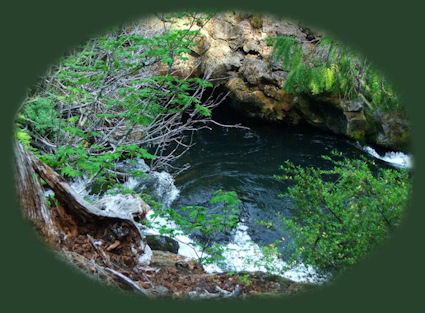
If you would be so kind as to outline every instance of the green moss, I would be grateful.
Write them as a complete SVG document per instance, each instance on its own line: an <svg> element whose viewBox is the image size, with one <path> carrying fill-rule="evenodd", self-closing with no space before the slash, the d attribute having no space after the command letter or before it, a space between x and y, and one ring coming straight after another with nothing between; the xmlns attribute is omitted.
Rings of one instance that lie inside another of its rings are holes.
<svg viewBox="0 0 425 313"><path fill-rule="evenodd" d="M363 128L362 130L356 130L349 133L349 136L354 139L359 141L361 143L365 143L366 139L366 132Z"/></svg>
<svg viewBox="0 0 425 313"><path fill-rule="evenodd" d="M253 28L260 29L262 28L263 23L261 15L255 14L250 19L250 23Z"/></svg>

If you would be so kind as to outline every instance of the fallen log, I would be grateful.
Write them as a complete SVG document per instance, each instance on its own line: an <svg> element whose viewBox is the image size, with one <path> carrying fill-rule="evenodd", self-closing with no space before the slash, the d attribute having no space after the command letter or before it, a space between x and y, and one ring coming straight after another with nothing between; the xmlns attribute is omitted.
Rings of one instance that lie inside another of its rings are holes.
<svg viewBox="0 0 425 313"><path fill-rule="evenodd" d="M135 223L130 213L117 210L103 210L101 205L91 204L87 202L77 193L73 190L64 178L36 157L32 152L25 149L20 143L16 141L15 145L16 169L16 185L19 199L25 218L30 221L49 244L66 255L70 252L81 255L85 259L95 262L105 268L110 268L105 272L110 274L110 278L117 280L122 284L124 276L117 275L118 272L130 273L137 272L139 268L145 266L150 263L152 252L146 243L143 235ZM49 206L46 201L45 192L41 179L45 181L54 194L55 203Z"/></svg>

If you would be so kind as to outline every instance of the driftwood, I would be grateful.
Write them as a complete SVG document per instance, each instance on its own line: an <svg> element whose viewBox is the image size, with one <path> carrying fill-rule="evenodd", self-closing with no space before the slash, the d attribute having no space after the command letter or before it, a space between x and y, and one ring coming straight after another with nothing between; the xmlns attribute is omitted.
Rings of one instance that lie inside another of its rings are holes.
<svg viewBox="0 0 425 313"><path fill-rule="evenodd" d="M24 215L47 241L51 245L58 250L63 252L62 255L74 261L78 258L80 267L92 273L101 269L101 278L112 281L119 285L125 284L133 290L140 293L144 293L133 281L124 274L133 273L143 266L149 264L152 253L141 232L130 217L118 213L105 212L94 205L89 204L72 189L63 177L41 161L31 152L26 149L17 141L15 145L16 169L16 184L18 195ZM49 206L46 200L41 178L55 194L56 204ZM84 265L82 260L87 260Z"/></svg>

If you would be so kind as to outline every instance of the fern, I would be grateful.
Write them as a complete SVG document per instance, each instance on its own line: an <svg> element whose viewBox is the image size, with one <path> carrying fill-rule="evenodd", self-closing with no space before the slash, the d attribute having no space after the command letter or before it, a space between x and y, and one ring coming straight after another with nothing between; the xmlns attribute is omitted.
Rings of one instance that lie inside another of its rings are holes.
<svg viewBox="0 0 425 313"><path fill-rule="evenodd" d="M282 69L289 72L283 88L286 92L294 94L299 93L314 95L325 94L325 93L352 100L359 98L365 99L373 111L379 110L384 111L395 111L404 112L404 109L392 88L379 72L364 58L358 56L356 52L344 46L330 37L324 37L320 44L321 49L325 49L327 56L325 62L320 62L317 55L311 52L307 53L302 51L302 42L294 37L280 37L267 38L268 45L273 45L272 62L282 61Z"/></svg>
<svg viewBox="0 0 425 313"><path fill-rule="evenodd" d="M274 49L273 50L273 57L274 61L281 61L283 62L282 66L284 70L294 70L300 63L302 61L303 55L300 42L296 39L292 37L274 37L266 39L269 45L273 45Z"/></svg>
<svg viewBox="0 0 425 313"><path fill-rule="evenodd" d="M21 112L23 119L19 119L19 115L18 117L19 121L23 124L29 125L31 127L40 134L44 136L45 135L53 133L57 131L59 127L59 121L58 112L55 108L55 104L52 99L40 97L32 100L27 104Z"/></svg>

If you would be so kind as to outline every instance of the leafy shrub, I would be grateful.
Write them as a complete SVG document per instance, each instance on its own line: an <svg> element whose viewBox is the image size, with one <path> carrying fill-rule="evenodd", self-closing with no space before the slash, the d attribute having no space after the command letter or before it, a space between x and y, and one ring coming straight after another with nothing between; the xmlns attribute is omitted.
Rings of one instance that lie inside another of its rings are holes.
<svg viewBox="0 0 425 313"><path fill-rule="evenodd" d="M372 162L364 160L356 160L342 159L340 154L334 152L331 157L323 156L335 165L331 170L324 170L310 167L304 168L287 161L281 168L285 174L276 176L280 180L289 180L295 182L282 197L291 197L295 202L292 218L282 218L293 238L294 242L288 247L294 251L290 260L293 264L304 263L312 265L321 273L340 272L357 262L369 253L388 236L390 231L398 226L404 209L406 208L411 187L407 170L387 169L374 170Z"/></svg>
<svg viewBox="0 0 425 313"><path fill-rule="evenodd" d="M17 131L17 138L29 148L29 143L33 143L41 160L51 166L63 175L71 178L79 176L88 176L88 184L100 184L109 188L116 187L116 183L122 182L118 178L129 174L120 172L116 168L117 162L127 159L143 158L148 162L151 169L172 167L171 162L191 146L183 139L191 132L204 125L209 120L212 108L219 103L219 99L205 99L204 89L213 86L207 80L196 78L181 79L173 75L171 70L174 62L179 58L184 61L186 55L195 44L192 40L201 33L191 29L194 24L205 24L208 18L198 14L184 15L189 16L187 28L181 29L164 29L155 36L145 37L143 27L134 32L130 29L119 29L112 33L91 40L60 60L59 64L51 68L44 82L44 87L33 91L34 97L27 101L17 118L20 127ZM174 21L175 17L167 17L167 21ZM157 71L165 66L166 71ZM157 63L151 69L147 66Z"/></svg>
<svg viewBox="0 0 425 313"><path fill-rule="evenodd" d="M28 148L30 146L31 138L27 131L19 127L18 126L15 132L15 136L16 138L23 146Z"/></svg>
<svg viewBox="0 0 425 313"><path fill-rule="evenodd" d="M234 229L238 224L238 218L240 211L237 205L241 202L238 197L235 191L229 191L218 190L213 193L209 203L215 206L213 208L209 208L202 206L187 206L181 208L182 213L178 213L175 209L167 208L158 211L154 214L165 217L175 222L180 230L186 233L190 233L197 231L201 233L207 238L205 242L197 244L201 249L201 255L198 257L200 262L206 264L214 262L219 262L223 259L222 255L224 251L223 247L219 244L212 244L215 239L216 235L221 232ZM172 235L176 232L164 227L161 232ZM208 253L208 256L203 255Z"/></svg>

